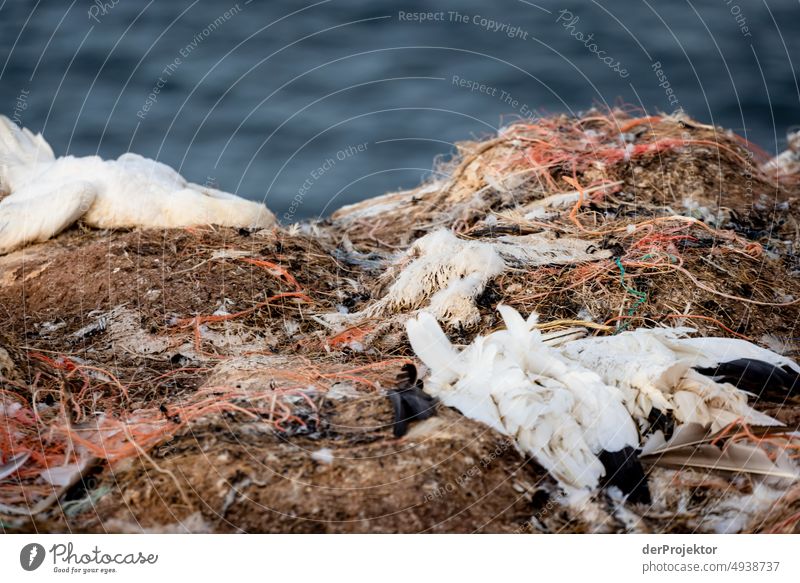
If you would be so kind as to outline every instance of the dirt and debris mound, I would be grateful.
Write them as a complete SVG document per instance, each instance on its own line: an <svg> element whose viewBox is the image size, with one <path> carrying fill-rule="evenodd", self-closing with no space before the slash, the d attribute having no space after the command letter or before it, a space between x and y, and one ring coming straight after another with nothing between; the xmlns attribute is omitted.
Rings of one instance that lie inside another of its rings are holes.
<svg viewBox="0 0 800 583"><path fill-rule="evenodd" d="M796 359L800 298L797 177L767 161L767 156L732 133L679 116L636 117L622 111L592 112L577 118L559 116L511 125L487 141L462 143L452 162L441 170L449 178L345 207L327 221L254 232L230 229L98 232L75 228L50 241L0 258L0 523L5 531L96 532L594 532L797 531L799 488L693 469L650 469L653 507L631 506L605 490L583 517L562 507L555 481L495 431L440 406L437 416L416 424L401 440L392 436L393 412L387 393L404 365L414 360L402 325L417 309L438 304L455 341L466 343L498 326L497 305L505 302L526 314L536 310L547 329L581 325L600 335L640 326L689 325L708 335L745 338ZM447 238L495 262L492 268L441 269L440 246L423 243ZM797 430L800 402L767 394L755 406ZM433 282L409 296L399 284ZM752 444L754 438L740 431L735 438ZM572 259L553 259L573 247ZM559 249L546 258L541 248Z"/></svg>

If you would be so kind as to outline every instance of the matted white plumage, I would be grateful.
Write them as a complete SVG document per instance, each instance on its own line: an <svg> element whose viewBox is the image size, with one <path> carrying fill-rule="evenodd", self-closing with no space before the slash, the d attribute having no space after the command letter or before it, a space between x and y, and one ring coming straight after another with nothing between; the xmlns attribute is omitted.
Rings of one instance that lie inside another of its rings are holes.
<svg viewBox="0 0 800 583"><path fill-rule="evenodd" d="M556 237L543 233L514 236L507 235L488 240L469 240L458 237L453 231L441 228L433 231L417 239L387 274L393 274L400 268L386 295L368 309L368 316L386 311L395 312L423 307L449 328L469 328L478 324L481 316L476 301L491 280L511 269L524 267L529 268L545 265L565 265L604 259L610 256L610 251L595 248L591 242L564 236Z"/></svg>
<svg viewBox="0 0 800 583"><path fill-rule="evenodd" d="M130 153L123 154L116 160L106 161L97 156L83 157L67 156L56 158L51 148L41 135L19 127L4 116L0 116L0 196L7 195L0 203L0 255L30 243L45 241L79 220L90 226L100 228L122 228L137 227L170 228L213 224L223 226L255 228L269 227L276 223L274 215L262 204L244 199L232 194L189 182L167 165Z"/></svg>
<svg viewBox="0 0 800 583"><path fill-rule="evenodd" d="M606 337L576 338L576 332L541 334L535 327L538 318L534 313L527 320L510 307L500 305L499 310L507 328L477 338L461 351L452 345L432 314L423 312L405 324L413 351L431 370L423 389L443 402L515 439L519 449L530 455L555 476L568 493L578 494L595 488L609 470L606 453L632 450L641 444L639 430L648 431L650 414L655 407L679 423L698 423L713 431L739 419L755 425L781 425L775 419L750 407L748 393L727 382L739 374L761 384L773 376L794 391L800 367L787 358L743 340L720 338L689 338L690 328L641 329Z"/></svg>
<svg viewBox="0 0 800 583"><path fill-rule="evenodd" d="M483 422L504 434L513 437L521 450L534 458L555 476L568 492L595 488L606 471L599 457L604 452L615 452L638 446L638 432L626 408L620 390L604 383L597 374L565 358L545 343L545 338L534 327L536 316L524 319L511 307L499 306L507 329L477 339L463 350L454 348L433 316L424 312L407 322L407 332L414 351L430 369L430 377L425 383L425 391L469 417Z"/></svg>
<svg viewBox="0 0 800 583"><path fill-rule="evenodd" d="M653 408L672 415L678 423L697 423L714 431L719 430L738 419L750 424L764 426L781 425L775 419L752 408L748 403L748 393L727 382L719 382L714 373L722 364L739 361L764 363L772 367L785 367L800 374L800 367L789 359L744 340L714 337L687 337L696 330L689 328L656 328L628 331L612 336L586 338L565 343L559 348L562 354L599 374L605 382L620 388L625 396L625 403L633 417L644 427ZM700 370L712 372L703 374Z"/></svg>

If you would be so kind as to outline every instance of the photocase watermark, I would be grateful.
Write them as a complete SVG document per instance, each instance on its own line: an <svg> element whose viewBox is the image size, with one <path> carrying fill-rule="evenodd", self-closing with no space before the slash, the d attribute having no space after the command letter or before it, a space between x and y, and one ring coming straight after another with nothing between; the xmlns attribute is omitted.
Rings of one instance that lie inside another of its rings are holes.
<svg viewBox="0 0 800 583"><path fill-rule="evenodd" d="M23 114L28 107L28 98L30 94L29 90L25 89L21 89L20 93L16 97L11 119L15 123L20 126L23 126Z"/></svg>
<svg viewBox="0 0 800 583"><path fill-rule="evenodd" d="M158 96L167 84L169 79L176 73L186 59L210 36L225 23L243 10L239 3L236 4L207 25L204 29L193 37L192 41L179 50L173 61L165 66L146 98L142 106L136 114L139 119L145 120L149 112L158 100Z"/></svg>
<svg viewBox="0 0 800 583"><path fill-rule="evenodd" d="M461 24L470 24L494 33L501 33L512 39L516 39L527 40L529 35L527 31L518 26L486 17L479 14L466 14L455 11L417 12L412 12L398 11L398 21L405 22L416 22L420 23L429 22L447 22Z"/></svg>
<svg viewBox="0 0 800 583"><path fill-rule="evenodd" d="M52 559L53 572L57 573L86 574L107 574L116 572L115 566L124 565L153 565L160 559L158 554L138 552L120 553L106 553L96 546L87 552L77 552L72 542L65 544L59 543L52 545L47 552L42 544L34 543L26 544L20 551L20 566L26 571L33 571L41 567L48 556Z"/></svg>
<svg viewBox="0 0 800 583"><path fill-rule="evenodd" d="M101 18L107 15L119 4L121 0L94 0L94 3L90 7L87 12L89 19L93 20L98 23L101 23Z"/></svg>
<svg viewBox="0 0 800 583"><path fill-rule="evenodd" d="M586 35L581 31L577 29L577 25L580 21L580 16L574 16L572 12L566 9L562 9L558 14L555 22L560 23L564 29L568 31L571 36L580 42L602 62L613 71L619 74L620 77L626 78L631 74L622 65L620 61L611 56L608 56L606 51L601 49L594 40L594 32Z"/></svg>
<svg viewBox="0 0 800 583"><path fill-rule="evenodd" d="M326 159L316 168L309 172L306 178L299 188L291 202L288 210L284 213L283 217L285 221L289 222L293 221L297 211L302 204L307 194L311 191L315 184L333 169L337 164L367 151L368 147L368 142L349 145L337 151L333 156Z"/></svg>
<svg viewBox="0 0 800 583"><path fill-rule="evenodd" d="M124 553L111 553L105 552L96 546L86 552L76 551L72 542L65 544L59 543L52 545L47 552L41 544L31 543L24 546L20 552L20 566L27 571L33 571L41 567L47 557L51 559L54 573L73 574L108 574L117 572L117 566L126 565L155 565L159 559L159 555L151 553L146 554L140 551Z"/></svg>
<svg viewBox="0 0 800 583"><path fill-rule="evenodd" d="M182 61L181 57L176 57L173 62L167 65L162 71L147 97L144 103L136 115L142 120L146 119L147 115L153 106L157 103L158 97L161 91L166 85L169 78L180 68Z"/></svg>
<svg viewBox="0 0 800 583"><path fill-rule="evenodd" d="M398 11L398 20L402 22L436 22L447 21L446 12L442 11L432 12L412 12Z"/></svg>
<svg viewBox="0 0 800 583"><path fill-rule="evenodd" d="M754 152L749 148L745 148L746 162L744 171L745 183L745 191L748 199L753 200L755 196L754 191L754 181L755 167Z"/></svg>
<svg viewBox="0 0 800 583"><path fill-rule="evenodd" d="M45 550L43 546L37 543L31 543L24 546L20 552L20 566L26 571L33 571L39 568L42 564L46 556Z"/></svg>
<svg viewBox="0 0 800 583"><path fill-rule="evenodd" d="M472 480L482 475L485 470L498 458L514 445L510 440L502 440L492 451L459 475L455 480L447 483L426 494L422 501L425 503L444 498L448 495L456 491L457 488L463 488Z"/></svg>
<svg viewBox="0 0 800 583"><path fill-rule="evenodd" d="M659 86L663 89L670 105L677 109L681 109L678 98L671 86L668 78L662 67L660 61L657 61L651 65L651 69L654 71L659 82Z"/></svg>
<svg viewBox="0 0 800 583"><path fill-rule="evenodd" d="M752 35L741 7L732 0L724 0L725 4L729 7L730 14L734 17L741 34L745 37L752 37Z"/></svg>
<svg viewBox="0 0 800 583"><path fill-rule="evenodd" d="M460 88L468 90L472 93L481 93L495 98L513 110L528 123L533 123L539 116L525 103L517 99L509 92L500 88L474 80L464 78L458 75L452 75L451 80L451 84Z"/></svg>

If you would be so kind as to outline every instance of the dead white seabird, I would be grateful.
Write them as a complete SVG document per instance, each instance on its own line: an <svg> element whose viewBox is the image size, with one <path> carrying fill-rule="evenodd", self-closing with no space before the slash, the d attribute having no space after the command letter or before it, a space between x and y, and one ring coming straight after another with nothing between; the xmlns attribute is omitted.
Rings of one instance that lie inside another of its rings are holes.
<svg viewBox="0 0 800 583"><path fill-rule="evenodd" d="M104 161L99 156L79 157L67 156L56 158L51 148L41 135L19 127L4 116L0 116L0 196L7 195L0 203L0 255L30 243L46 241L80 219L87 225L103 229L136 227L169 228L211 224L230 227L263 228L276 224L275 216L262 204L246 200L232 194L188 182L169 166L131 153L124 154L116 160Z"/></svg>
<svg viewBox="0 0 800 583"><path fill-rule="evenodd" d="M546 344L547 337L534 328L537 316L533 315L526 320L509 306L499 306L507 329L481 337L461 351L453 347L433 316L425 312L407 322L408 336L415 353L430 369L430 376L425 382L425 391L468 417L478 420L513 438L521 451L532 456L553 475L576 503L583 503L585 491L596 488L604 476L638 501L647 502L649 497L641 467L635 461L634 452L639 443L638 431L623 403L622 393L591 371L565 358L555 349Z"/></svg>
<svg viewBox="0 0 800 583"><path fill-rule="evenodd" d="M452 345L433 316L424 312L406 323L408 337L417 356L431 369L423 388L428 394L515 439L518 448L549 470L576 504L582 504L587 493L604 483L617 486L634 502L650 500L644 474L635 454L642 440L639 436L651 430L651 414L657 409L679 424L696 423L714 431L739 418L754 425L781 425L775 419L753 409L747 403L749 391L760 393L766 384L776 384L788 394L797 389L800 368L792 361L746 341L721 338L687 338L692 329L643 329L611 336L575 339L582 334L578 330L544 334L535 329L537 315L525 319L509 306L498 307L507 328L476 339L461 351Z"/></svg>

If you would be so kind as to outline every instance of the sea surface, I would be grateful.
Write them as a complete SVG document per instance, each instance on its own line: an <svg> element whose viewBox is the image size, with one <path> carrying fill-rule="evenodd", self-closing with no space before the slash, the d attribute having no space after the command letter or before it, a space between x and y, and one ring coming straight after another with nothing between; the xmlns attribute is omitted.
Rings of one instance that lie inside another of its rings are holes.
<svg viewBox="0 0 800 583"><path fill-rule="evenodd" d="M173 166L190 179L267 202L286 222L329 214L339 206L392 190L414 186L436 170L436 159L451 154L455 141L485 136L514 119L624 104L652 112L682 109L702 121L730 127L771 152L784 148L786 130L800 122L797 68L800 63L800 3L796 0L595 1L533 2L520 0L398 1L331 0L326 2L275 0L208 1L204 0L97 0L0 0L0 112L33 130L43 132L58 154L117 156L129 149Z"/></svg>

